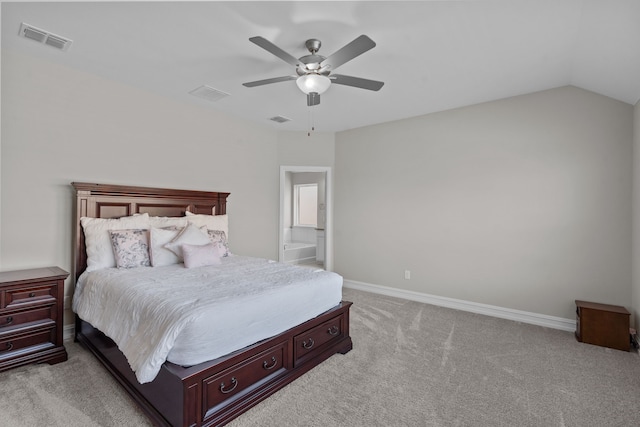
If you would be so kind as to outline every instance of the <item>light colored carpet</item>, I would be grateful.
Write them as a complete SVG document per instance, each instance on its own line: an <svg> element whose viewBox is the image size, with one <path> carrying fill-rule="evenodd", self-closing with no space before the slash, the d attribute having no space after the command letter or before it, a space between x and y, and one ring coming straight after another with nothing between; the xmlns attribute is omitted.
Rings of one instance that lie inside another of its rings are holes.
<svg viewBox="0 0 640 427"><path fill-rule="evenodd" d="M230 423L232 427L257 426L517 426L640 426L640 356L634 352L624 352L575 342L574 334L349 289L345 289L344 298L354 302L351 311L351 333L355 348L347 355L336 355ZM66 343L71 359L63 364L30 366L0 373L0 426L142 426L150 424L119 387L89 354L75 343Z"/></svg>

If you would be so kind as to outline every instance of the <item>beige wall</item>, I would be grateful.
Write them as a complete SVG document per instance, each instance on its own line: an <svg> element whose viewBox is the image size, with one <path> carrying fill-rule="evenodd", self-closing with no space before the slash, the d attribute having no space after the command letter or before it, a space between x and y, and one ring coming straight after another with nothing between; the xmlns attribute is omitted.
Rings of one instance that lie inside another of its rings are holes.
<svg viewBox="0 0 640 427"><path fill-rule="evenodd" d="M1 133L2 125L2 115L1 111L2 101L1 103L2 95L2 87L1 82L0 85L0 243L2 240L2 229L1 225L2 213L2 191L1 193L2 185L2 131ZM2 81L2 55L0 55L0 81ZM0 4L0 25L2 21L1 11L2 9L1 1ZM0 250L0 268L2 265L2 256ZM0 35L0 46L2 45L1 34Z"/></svg>
<svg viewBox="0 0 640 427"><path fill-rule="evenodd" d="M231 192L229 203L231 249L242 254L272 258L277 256L278 197L279 191L278 132L204 108L179 103L90 75L3 50L2 67L2 199L0 252L3 270L53 265L72 271L72 216L73 193L69 182L78 181ZM39 205L36 210L30 208L36 201Z"/></svg>
<svg viewBox="0 0 640 427"><path fill-rule="evenodd" d="M0 233L0 270L57 265L72 272L72 219L73 193L69 182L78 181L232 192L228 204L231 250L245 255L276 258L278 253L279 165L311 165L334 166L334 133L280 132L216 112L212 109L177 102L88 74L4 50L2 54L2 114L0 179L1 187ZM37 199L40 207L37 211L24 209ZM67 296L73 291L68 283Z"/></svg>
<svg viewBox="0 0 640 427"><path fill-rule="evenodd" d="M638 130L638 109L610 99L572 87L568 87L341 133L279 132L204 108L175 102L130 87L11 52L2 51L2 128L0 240L0 270L56 264L71 271L72 181L83 181L228 191L232 249L238 253L274 258L277 251L279 165L335 167L335 269L348 279L557 316L573 318L573 299L581 298L630 306L632 295L636 312L640 306L639 278L631 285L631 193L632 159L633 121ZM25 209L37 197L43 208L36 212ZM411 270L411 280L403 280L405 269Z"/></svg>
<svg viewBox="0 0 640 427"><path fill-rule="evenodd" d="M340 133L336 136L335 195L335 270L351 280L572 319L575 311L575 298L629 306L631 291L632 106L572 86ZM404 280L404 270L411 270L411 280Z"/></svg>
<svg viewBox="0 0 640 427"><path fill-rule="evenodd" d="M633 194L633 268L632 299L632 315L636 330L640 330L640 233L640 100L635 106L634 111L633 142L633 167L634 165Z"/></svg>
<svg viewBox="0 0 640 427"><path fill-rule="evenodd" d="M280 165L291 166L312 166L333 167L335 156L335 134L327 132L311 132L309 136L307 132L280 132L278 135L278 157Z"/></svg>

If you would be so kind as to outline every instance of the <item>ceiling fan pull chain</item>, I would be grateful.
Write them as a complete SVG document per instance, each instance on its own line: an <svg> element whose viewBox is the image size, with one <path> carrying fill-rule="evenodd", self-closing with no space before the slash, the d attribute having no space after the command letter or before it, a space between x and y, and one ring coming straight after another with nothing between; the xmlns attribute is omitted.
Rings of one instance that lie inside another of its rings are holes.
<svg viewBox="0 0 640 427"><path fill-rule="evenodd" d="M308 126L310 129L308 132L308 137L310 137L311 133L311 132L315 131L314 120L313 111L313 107L309 106L308 109Z"/></svg>

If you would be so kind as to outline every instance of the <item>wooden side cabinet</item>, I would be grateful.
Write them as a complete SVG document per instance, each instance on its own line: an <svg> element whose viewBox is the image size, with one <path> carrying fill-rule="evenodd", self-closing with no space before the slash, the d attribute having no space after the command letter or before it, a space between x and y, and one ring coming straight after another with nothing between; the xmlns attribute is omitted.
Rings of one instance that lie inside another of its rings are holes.
<svg viewBox="0 0 640 427"><path fill-rule="evenodd" d="M630 351L630 343L629 326L630 314L624 307L576 300L576 304L577 326L575 335L578 341L625 351Z"/></svg>
<svg viewBox="0 0 640 427"><path fill-rule="evenodd" d="M52 364L67 361L67 353L63 343L64 282L69 273L57 267L49 267L35 269L0 272L0 371L27 364L45 362Z"/></svg>

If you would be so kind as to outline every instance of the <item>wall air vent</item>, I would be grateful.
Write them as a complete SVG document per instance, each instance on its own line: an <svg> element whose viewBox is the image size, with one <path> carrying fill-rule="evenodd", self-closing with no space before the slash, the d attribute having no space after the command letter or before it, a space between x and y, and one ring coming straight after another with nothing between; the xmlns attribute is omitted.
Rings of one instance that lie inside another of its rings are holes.
<svg viewBox="0 0 640 427"><path fill-rule="evenodd" d="M25 23L22 23L20 27L19 35L26 38L45 44L63 51L67 51L72 43L72 40L56 35L44 30L35 27Z"/></svg>
<svg viewBox="0 0 640 427"><path fill-rule="evenodd" d="M292 120L292 119L282 116L273 116L275 117L271 117L269 120L279 123L284 123Z"/></svg>
<svg viewBox="0 0 640 427"><path fill-rule="evenodd" d="M229 94L218 90L213 88L206 85L203 85L189 92L192 95L206 100L211 102L215 102L225 97L229 96Z"/></svg>

